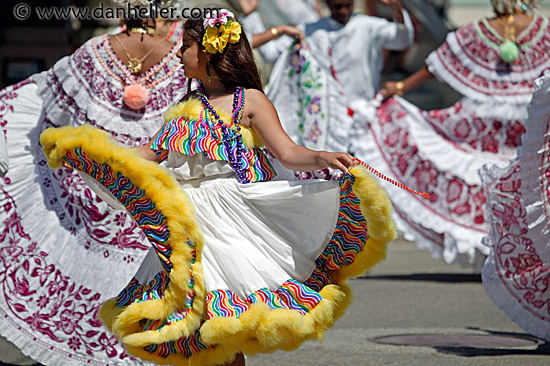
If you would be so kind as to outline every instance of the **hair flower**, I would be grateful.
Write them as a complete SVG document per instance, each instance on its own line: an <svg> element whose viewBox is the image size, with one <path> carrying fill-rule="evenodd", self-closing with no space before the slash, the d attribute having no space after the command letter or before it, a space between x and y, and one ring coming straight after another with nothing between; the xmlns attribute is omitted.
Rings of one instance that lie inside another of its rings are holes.
<svg viewBox="0 0 550 366"><path fill-rule="evenodd" d="M225 29L224 33L228 34L228 42L231 43L235 43L239 41L240 40L240 36L242 32L242 29L241 24L235 21L232 21L229 26L226 26Z"/></svg>
<svg viewBox="0 0 550 366"><path fill-rule="evenodd" d="M229 19L234 19L234 14L231 12L225 9L220 9L222 10L217 11L217 17L207 18L205 19L203 24L204 28L207 28L207 26L214 26L218 24L222 25L226 25Z"/></svg>
<svg viewBox="0 0 550 366"><path fill-rule="evenodd" d="M202 43L206 51L213 54L218 52L222 53L228 43L235 43L239 42L242 31L241 24L234 20L233 12L223 9L217 12L217 17L208 18L204 20L204 28L206 29Z"/></svg>

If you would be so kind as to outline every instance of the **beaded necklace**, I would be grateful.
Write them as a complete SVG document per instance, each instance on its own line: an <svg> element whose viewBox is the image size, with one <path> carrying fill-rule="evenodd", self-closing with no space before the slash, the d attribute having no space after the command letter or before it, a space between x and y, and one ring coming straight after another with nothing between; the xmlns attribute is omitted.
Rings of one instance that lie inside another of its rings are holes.
<svg viewBox="0 0 550 366"><path fill-rule="evenodd" d="M237 88L234 93L231 123L227 126L220 116L209 102L208 98L203 91L201 86L197 91L198 96L205 107L203 111L205 112L205 119L212 131L212 135L215 136L214 129L221 129L222 135L221 143L223 143L229 164L236 173L239 182L245 184L251 182L247 177L247 170L243 168L243 155L246 151L242 140L240 122L244 110L245 100L245 88Z"/></svg>

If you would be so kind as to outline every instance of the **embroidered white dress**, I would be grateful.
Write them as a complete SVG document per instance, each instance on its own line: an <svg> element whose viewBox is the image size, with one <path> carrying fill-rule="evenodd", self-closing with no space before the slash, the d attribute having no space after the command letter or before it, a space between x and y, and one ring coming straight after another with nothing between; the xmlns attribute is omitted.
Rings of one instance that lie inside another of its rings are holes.
<svg viewBox="0 0 550 366"><path fill-rule="evenodd" d="M427 58L426 63L432 73L465 96L452 106L443 110L422 111L402 98L395 97L382 104L376 101L371 104L377 108L360 109L356 120L368 121L356 124L352 150L357 156L385 174L416 190L430 193L432 199L426 200L393 187L387 186L394 203L397 225L404 231L407 238L416 242L419 247L430 250L435 257L441 257L448 263L458 262L479 270L490 250L481 240L489 233L489 225L486 219L486 199L477 170L487 163L505 165L515 154L515 150L521 143L520 139L525 130L524 122L527 117L527 107L533 92L533 81L546 69L550 67L550 26L548 18L535 15L531 23L518 37L517 42L520 52L517 60L508 64L500 59L498 47L503 40L485 18L447 35L447 41Z"/></svg>
<svg viewBox="0 0 550 366"><path fill-rule="evenodd" d="M0 177L3 177L7 173L9 164L8 159L6 143L4 136L0 136Z"/></svg>
<svg viewBox="0 0 550 366"><path fill-rule="evenodd" d="M324 47L307 47L318 38L311 39L300 52L291 52L277 63L268 94L278 107L284 129L296 142L312 148L338 151L349 149L357 157L387 176L417 191L430 193L430 201L384 182L394 204L396 223L408 239L415 241L420 248L430 250L435 257L480 269L490 249L480 241L490 231L484 215L486 199L477 171L485 163L505 164L513 157L525 128L523 122L527 116L527 107L533 91L532 83L550 64L550 27L547 17L535 16L529 27L518 36L519 58L513 64L506 64L499 58L498 47L502 39L486 20L480 20L448 35L447 41L429 56L426 62L431 72L465 96L454 105L443 110L423 111L398 96L383 103L379 94L371 101L367 90L360 92L364 85L353 78L361 73L346 72L346 66L354 70L347 60L335 64L329 54L324 56L317 51ZM352 54L352 42L341 38L342 53ZM328 36L318 41L318 46L327 43L332 33L326 32ZM345 71L348 78L340 78Z"/></svg>
<svg viewBox="0 0 550 366"><path fill-rule="evenodd" d="M505 168L488 165L480 172L487 197L487 214L491 234L483 239L492 250L482 270L483 285L492 301L523 329L536 336L550 341L550 189L550 72L535 81L535 93L529 108L529 117L526 122L526 131L522 138L522 144L517 151L517 157Z"/></svg>
<svg viewBox="0 0 550 366"><path fill-rule="evenodd" d="M149 90L150 100L142 110L134 111L125 106L122 99L124 83L130 83L125 66L116 58L106 38L102 36L89 41L71 55L60 60L49 70L0 91L0 123L6 132L9 172L0 181L0 283L0 333L29 356L45 365L75 365L92 363L96 365L135 365L137 361L130 358L116 338L108 334L96 317L101 302L117 293L135 271L149 248L145 237L133 221L122 212L113 210L86 187L76 172L66 169L50 170L38 139L41 131L53 126L91 124L107 131L116 139L127 144L145 144L161 125L166 109L186 95L186 81L174 47L155 68L143 76L147 83L158 82Z"/></svg>

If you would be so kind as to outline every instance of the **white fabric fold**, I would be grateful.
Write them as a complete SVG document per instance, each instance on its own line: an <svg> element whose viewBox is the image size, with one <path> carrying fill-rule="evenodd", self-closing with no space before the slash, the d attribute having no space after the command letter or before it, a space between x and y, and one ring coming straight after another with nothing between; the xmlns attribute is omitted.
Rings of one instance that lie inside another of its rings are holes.
<svg viewBox="0 0 550 366"><path fill-rule="evenodd" d="M480 172L487 194L487 210L492 232L483 240L491 247L491 253L483 268L482 275L484 286L491 300L522 328L531 334L550 341L550 319L548 315L548 306L550 294L548 290L548 277L550 273L550 189L550 147L550 73L535 82L535 93L529 109L529 117L526 122L527 131L522 137L522 145L518 150L518 156L506 167L501 169L493 165L485 166Z"/></svg>
<svg viewBox="0 0 550 366"><path fill-rule="evenodd" d="M5 137L2 133L2 136L0 136L0 177L4 177L8 171L9 164L8 159L7 149L6 144Z"/></svg>

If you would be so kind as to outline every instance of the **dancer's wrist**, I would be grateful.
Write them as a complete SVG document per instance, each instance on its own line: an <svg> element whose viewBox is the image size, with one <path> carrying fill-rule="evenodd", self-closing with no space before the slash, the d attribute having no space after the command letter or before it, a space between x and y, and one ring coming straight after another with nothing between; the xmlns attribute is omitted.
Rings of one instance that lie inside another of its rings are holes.
<svg viewBox="0 0 550 366"><path fill-rule="evenodd" d="M278 27L272 27L270 30L272 34L273 38L273 39L277 39L279 37L281 32L279 31Z"/></svg>
<svg viewBox="0 0 550 366"><path fill-rule="evenodd" d="M405 85L403 81L399 81L395 83L395 94L397 94L399 96L403 96L405 92Z"/></svg>

